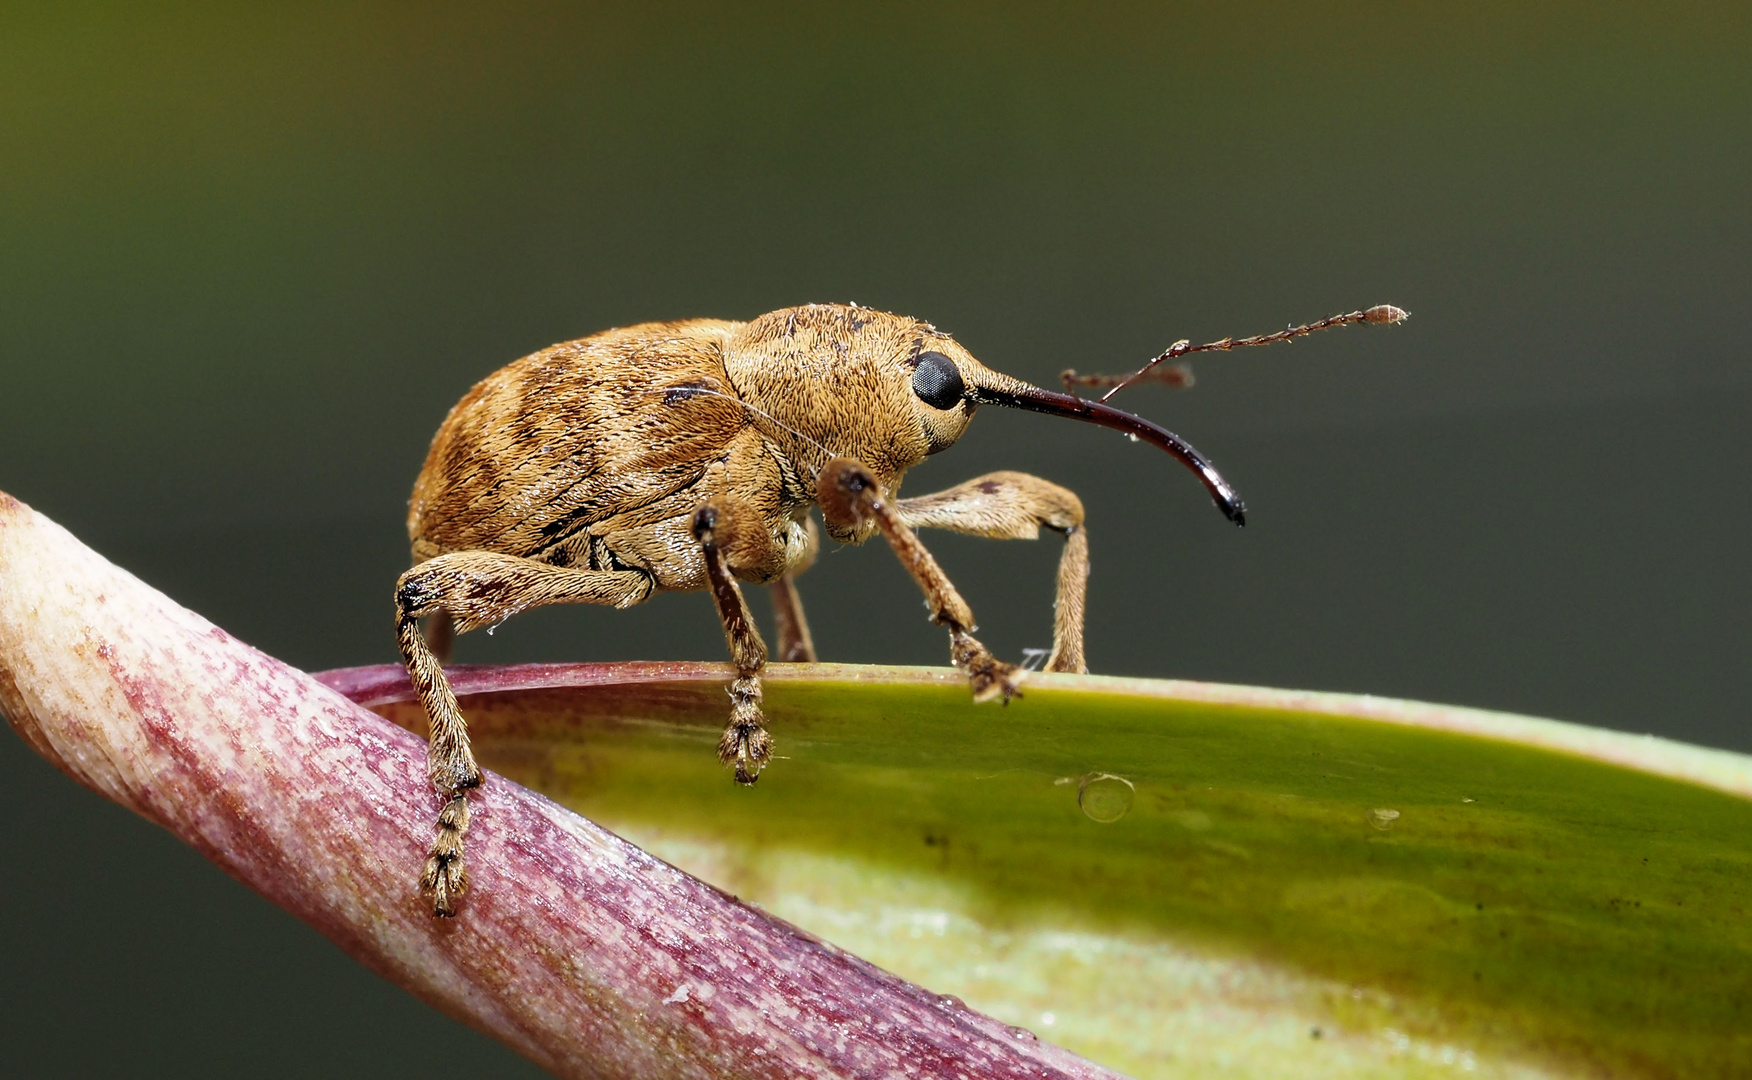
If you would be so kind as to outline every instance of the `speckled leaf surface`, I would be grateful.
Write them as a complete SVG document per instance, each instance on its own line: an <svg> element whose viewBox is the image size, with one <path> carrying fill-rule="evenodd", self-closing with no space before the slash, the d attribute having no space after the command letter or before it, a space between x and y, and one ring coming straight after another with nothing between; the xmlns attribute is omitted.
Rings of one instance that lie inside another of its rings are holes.
<svg viewBox="0 0 1752 1080"><path fill-rule="evenodd" d="M965 686L948 670L775 665L765 700L780 757L752 790L734 786L711 752L726 709L721 665L457 667L452 675L484 761L682 866L895 972L1139 1077L1496 1075L1675 1076L1752 1075L1752 758L1547 721L1375 699L1138 680L1036 675L1011 706L971 706ZM397 668L329 672L323 680L407 727L424 725Z"/></svg>

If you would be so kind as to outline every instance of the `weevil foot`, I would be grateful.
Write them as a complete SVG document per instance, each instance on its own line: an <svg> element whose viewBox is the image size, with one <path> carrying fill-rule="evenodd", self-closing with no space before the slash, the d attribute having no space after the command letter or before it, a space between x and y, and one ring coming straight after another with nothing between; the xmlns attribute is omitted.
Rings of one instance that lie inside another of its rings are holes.
<svg viewBox="0 0 1752 1080"><path fill-rule="evenodd" d="M1013 698L1022 696L1020 686L1027 673L1021 668L998 660L986 647L964 631L952 631L952 659L956 667L968 675L975 703L997 700L1007 703Z"/></svg>
<svg viewBox="0 0 1752 1080"><path fill-rule="evenodd" d="M421 891L432 901L432 909L434 917L452 917L456 912L456 903L467 889L467 877L463 857L463 837L469 825L469 811L466 799L460 794L452 797L439 814L434 841L421 878Z"/></svg>
<svg viewBox="0 0 1752 1080"><path fill-rule="evenodd" d="M757 677L746 676L736 679L729 691L732 702L732 716L721 738L718 751L721 762L735 765L735 779L738 784L751 785L757 780L761 770L771 757L772 740L764 725L764 716L760 707L761 687Z"/></svg>
<svg viewBox="0 0 1752 1080"><path fill-rule="evenodd" d="M719 746L720 760L735 767L734 777L737 784L750 785L755 783L762 769L771 757L771 737L763 727L756 725L739 725L734 722L726 727Z"/></svg>

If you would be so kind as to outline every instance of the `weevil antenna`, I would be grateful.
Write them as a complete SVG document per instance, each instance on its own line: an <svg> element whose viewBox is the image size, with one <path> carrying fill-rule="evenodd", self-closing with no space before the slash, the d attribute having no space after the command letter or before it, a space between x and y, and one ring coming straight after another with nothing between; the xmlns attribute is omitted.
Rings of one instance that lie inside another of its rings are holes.
<svg viewBox="0 0 1752 1080"><path fill-rule="evenodd" d="M1408 312L1389 303L1329 317L1312 323L1289 327L1281 331L1238 339L1226 338L1196 346L1185 339L1178 341L1129 376L1081 375L1069 370L1063 376L1068 390L1077 385L1110 388L1098 400L1103 404L1125 388L1150 376L1152 371L1165 361L1198 352L1227 351L1238 348L1271 344L1291 340L1333 327L1357 324L1391 325L1403 323L1410 317ZM1165 378L1158 381L1190 386L1190 371L1186 370L1180 378Z"/></svg>
<svg viewBox="0 0 1752 1080"><path fill-rule="evenodd" d="M1197 476L1225 517L1238 526L1245 525L1245 506L1240 496L1201 453L1176 434L1142 418L1087 399L1046 390L1002 376L1002 386L969 386L967 399L980 404L989 404L1081 420L1117 431L1155 446L1177 459Z"/></svg>

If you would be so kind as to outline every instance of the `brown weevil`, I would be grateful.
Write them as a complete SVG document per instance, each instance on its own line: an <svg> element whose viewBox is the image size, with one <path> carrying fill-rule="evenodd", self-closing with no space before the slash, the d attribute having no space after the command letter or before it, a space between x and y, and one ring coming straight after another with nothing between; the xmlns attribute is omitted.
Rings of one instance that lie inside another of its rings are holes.
<svg viewBox="0 0 1752 1080"><path fill-rule="evenodd" d="M831 540L858 544L879 530L926 594L931 620L948 629L953 663L968 676L976 702L1015 697L1022 673L975 640L972 612L913 531L929 527L998 539L1035 538L1043 526L1063 535L1048 672L1083 672L1084 599L1089 560L1083 507L1075 494L1046 480L1015 472L996 472L928 496L896 498L906 470L958 441L981 404L1083 419L1157 446L1191 469L1226 517L1242 525L1242 500L1204 457L1172 432L1102 402L1182 354L1285 340L1334 324L1401 322L1405 313L1386 305L1256 338L1174 346L1129 378L1065 374L1066 385L1110 386L1101 402L1041 389L987 368L951 337L916 319L849 305L823 304L780 310L746 322L699 319L638 325L556 345L516 361L476 384L442 421L413 490L407 523L416 565L399 579L396 594L398 643L430 724L428 777L444 803L420 885L437 915L451 915L466 884L462 846L469 819L465 792L482 781L457 704L441 667L452 637L549 603L586 603L628 608L661 591L711 591L736 671L719 755L741 783L753 783L772 753L761 710L760 674L768 655L737 580L773 586L781 660L813 661L814 653L793 580L814 561L820 542L808 510L816 505Z"/></svg>

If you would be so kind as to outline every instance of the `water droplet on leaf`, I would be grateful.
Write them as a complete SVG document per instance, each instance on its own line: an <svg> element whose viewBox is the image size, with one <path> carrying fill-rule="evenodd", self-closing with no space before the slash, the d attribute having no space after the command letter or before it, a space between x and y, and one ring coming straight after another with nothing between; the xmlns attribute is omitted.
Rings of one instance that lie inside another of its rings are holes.
<svg viewBox="0 0 1752 1080"><path fill-rule="evenodd" d="M1106 773L1093 773L1084 777L1079 787L1078 803L1085 815L1095 821L1103 823L1114 822L1125 816L1132 806L1135 795L1134 785L1124 778Z"/></svg>

